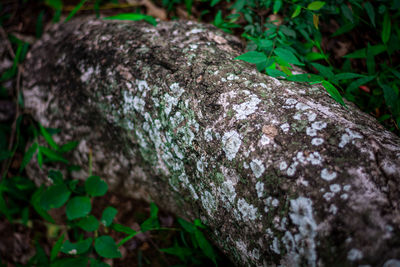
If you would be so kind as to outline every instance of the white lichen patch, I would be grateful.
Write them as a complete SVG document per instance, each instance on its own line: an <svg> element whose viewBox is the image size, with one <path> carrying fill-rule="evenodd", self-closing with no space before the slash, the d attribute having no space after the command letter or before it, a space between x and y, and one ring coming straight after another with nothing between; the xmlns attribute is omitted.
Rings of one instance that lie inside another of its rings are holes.
<svg viewBox="0 0 400 267"><path fill-rule="evenodd" d="M257 179L258 178L261 177L265 170L265 168L261 160L255 159L253 159L250 163L250 167L253 172L253 173Z"/></svg>
<svg viewBox="0 0 400 267"><path fill-rule="evenodd" d="M331 203L329 210L330 213L335 214L337 213L338 209L336 205L332 204Z"/></svg>
<svg viewBox="0 0 400 267"><path fill-rule="evenodd" d="M228 209L231 209L236 197L236 193L234 185L232 181L231 180L227 180L222 183L222 184L218 189L221 201L222 202L224 207Z"/></svg>
<svg viewBox="0 0 400 267"><path fill-rule="evenodd" d="M233 130L228 132L227 132L223 135L222 140L222 146L227 158L231 161L232 160L236 157L237 152L238 152L241 145L241 138L240 134Z"/></svg>
<svg viewBox="0 0 400 267"><path fill-rule="evenodd" d="M309 106L300 102L298 103L297 103L295 107L296 107L297 111L298 110L304 111L310 108Z"/></svg>
<svg viewBox="0 0 400 267"><path fill-rule="evenodd" d="M310 111L307 113L308 121L310 121L311 122L315 120L317 116L314 112Z"/></svg>
<svg viewBox="0 0 400 267"><path fill-rule="evenodd" d="M358 132L350 130L351 129L345 129L346 133L341 136L341 141L338 146L341 148L342 148L347 145L347 144L351 142L353 145L354 143L354 139L362 139L362 137Z"/></svg>
<svg viewBox="0 0 400 267"><path fill-rule="evenodd" d="M237 205L238 210L241 214L242 219L246 221L252 221L256 219L257 217L257 208L252 205L247 203L245 199L242 198L238 200Z"/></svg>
<svg viewBox="0 0 400 267"><path fill-rule="evenodd" d="M328 169L324 168L321 172L321 178L327 181L330 181L336 178L337 177L337 173L334 171L329 171Z"/></svg>
<svg viewBox="0 0 400 267"><path fill-rule="evenodd" d="M207 128L204 132L204 137L207 142L211 142L213 139L212 130L211 128Z"/></svg>
<svg viewBox="0 0 400 267"><path fill-rule="evenodd" d="M311 140L311 144L315 146L318 146L324 143L324 139L320 138L314 138Z"/></svg>
<svg viewBox="0 0 400 267"><path fill-rule="evenodd" d="M295 253L296 249L297 253L306 258L309 266L316 266L316 249L315 238L317 234L317 225L313 217L312 205L312 201L308 198L300 197L296 199L290 200L290 207L291 211L289 214L290 219L292 220L293 224L297 225L299 233L295 235L294 242L295 240L295 244L290 252Z"/></svg>
<svg viewBox="0 0 400 267"><path fill-rule="evenodd" d="M259 181L256 184L256 188L257 196L260 198L262 198L264 194L264 183L263 183Z"/></svg>
<svg viewBox="0 0 400 267"><path fill-rule="evenodd" d="M269 137L264 134L261 136L260 142L261 146L264 146L270 144L271 140Z"/></svg>
<svg viewBox="0 0 400 267"><path fill-rule="evenodd" d="M202 205L209 215L212 216L212 215L216 209L216 203L215 199L212 194L208 191L204 190L201 195L201 199Z"/></svg>
<svg viewBox="0 0 400 267"><path fill-rule="evenodd" d="M84 71L80 77L80 80L85 83L86 82L90 79L94 71L93 67L89 67L86 71Z"/></svg>
<svg viewBox="0 0 400 267"><path fill-rule="evenodd" d="M323 196L323 197L326 201L330 201L335 195L334 193L330 192L326 192Z"/></svg>
<svg viewBox="0 0 400 267"><path fill-rule="evenodd" d="M322 121L318 121L313 123L312 124L312 128L318 131L318 130L322 130L322 129L326 128L327 124L326 122Z"/></svg>
<svg viewBox="0 0 400 267"><path fill-rule="evenodd" d="M171 90L173 95L178 98L180 98L184 91L185 90L181 88L178 83L174 83L170 85L170 90Z"/></svg>
<svg viewBox="0 0 400 267"><path fill-rule="evenodd" d="M348 185L344 185L343 188L344 191L349 191L351 189L351 185L347 184Z"/></svg>
<svg viewBox="0 0 400 267"><path fill-rule="evenodd" d="M358 249L354 248L350 250L347 255L347 259L350 261L352 261L361 260L363 257L363 252Z"/></svg>
<svg viewBox="0 0 400 267"><path fill-rule="evenodd" d="M283 123L285 124L280 125L280 127L284 133L287 133L289 131L290 127L291 126L287 123Z"/></svg>
<svg viewBox="0 0 400 267"><path fill-rule="evenodd" d="M226 79L229 81L236 80L240 79L239 78L238 76L233 74L229 74Z"/></svg>
<svg viewBox="0 0 400 267"><path fill-rule="evenodd" d="M172 108L178 104L178 98L172 96L167 93L167 94L164 95L165 112L168 117L170 113L172 109Z"/></svg>
<svg viewBox="0 0 400 267"><path fill-rule="evenodd" d="M279 168L282 172L283 171L287 169L287 167L288 167L286 162L284 161L282 161L281 163L280 161Z"/></svg>
<svg viewBox="0 0 400 267"><path fill-rule="evenodd" d="M245 119L250 115L254 113L257 109L257 105L262 101L255 95L251 94L250 96L250 100L238 105L234 104L232 109L236 111L236 115L235 116L237 120L241 120Z"/></svg>
<svg viewBox="0 0 400 267"><path fill-rule="evenodd" d="M341 190L341 186L338 184L331 184L329 188L330 188L331 192L336 193L340 192Z"/></svg>
<svg viewBox="0 0 400 267"><path fill-rule="evenodd" d="M137 80L136 83L137 87L140 92L147 93L145 92L150 90L150 89L146 81L144 80ZM145 96L145 95L146 94L142 95Z"/></svg>

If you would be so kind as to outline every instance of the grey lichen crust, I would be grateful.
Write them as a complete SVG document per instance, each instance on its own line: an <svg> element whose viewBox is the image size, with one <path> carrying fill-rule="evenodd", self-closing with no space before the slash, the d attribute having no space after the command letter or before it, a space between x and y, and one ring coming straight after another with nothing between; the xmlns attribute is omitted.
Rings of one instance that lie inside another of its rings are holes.
<svg viewBox="0 0 400 267"><path fill-rule="evenodd" d="M343 266L400 264L400 139L384 129L371 117L349 104L347 109L338 104L320 87L278 80L259 73L249 64L234 60L242 51L241 44L234 38L223 33L212 26L187 21L162 22L156 27L140 22L122 22L82 19L54 26L34 47L25 66L24 94L27 108L45 126L61 128L58 142L81 140L78 150L71 155L71 161L82 166L87 166L89 149L93 151L93 172L107 179L114 191L131 196L149 199L187 219L199 218L212 229L211 235L217 245L240 266L301 266ZM73 174L83 180L88 175L85 170ZM32 164L29 168L32 175L41 172Z"/></svg>

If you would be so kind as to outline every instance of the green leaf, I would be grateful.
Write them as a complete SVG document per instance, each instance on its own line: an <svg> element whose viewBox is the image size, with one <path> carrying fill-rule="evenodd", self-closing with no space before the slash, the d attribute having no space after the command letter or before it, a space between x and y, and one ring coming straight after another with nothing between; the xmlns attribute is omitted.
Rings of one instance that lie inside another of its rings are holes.
<svg viewBox="0 0 400 267"><path fill-rule="evenodd" d="M181 218L177 218L178 223L179 223L186 232L190 233L194 233L197 229L195 225Z"/></svg>
<svg viewBox="0 0 400 267"><path fill-rule="evenodd" d="M104 180L100 179L100 177L96 176L90 176L85 182L85 189L86 191L89 195L94 197L99 196L104 196L108 189L108 186Z"/></svg>
<svg viewBox="0 0 400 267"><path fill-rule="evenodd" d="M50 256L50 260L53 261L57 258L57 256L60 251L63 244L65 234L62 234L58 239L52 249L51 252Z"/></svg>
<svg viewBox="0 0 400 267"><path fill-rule="evenodd" d="M310 2L312 3L308 4L307 9L309 10L316 11L322 8L325 4L325 2L321 1L313 1L315 2Z"/></svg>
<svg viewBox="0 0 400 267"><path fill-rule="evenodd" d="M378 82L380 86L383 90L384 96L385 101L388 107L389 106L392 110L396 105L396 104L398 101L398 95L397 95L395 90L390 86L386 84L379 82Z"/></svg>
<svg viewBox="0 0 400 267"><path fill-rule="evenodd" d="M97 230L99 226L99 222L98 221L93 215L89 215L89 216L83 218L78 221L77 226L84 230L84 231L91 232Z"/></svg>
<svg viewBox="0 0 400 267"><path fill-rule="evenodd" d="M287 78L288 81L301 82L319 82L325 79L322 76L313 74L295 74L297 75L292 75L288 77Z"/></svg>
<svg viewBox="0 0 400 267"><path fill-rule="evenodd" d="M154 202L151 202L150 205L150 217L155 218L157 218L159 209L158 208Z"/></svg>
<svg viewBox="0 0 400 267"><path fill-rule="evenodd" d="M383 26L381 35L383 43L385 44L389 41L391 32L391 21L388 10L385 14L384 17L383 22Z"/></svg>
<svg viewBox="0 0 400 267"><path fill-rule="evenodd" d="M40 131L42 135L46 141L50 146L51 147L56 150L59 149L58 145L57 145L48 131L40 124L39 125Z"/></svg>
<svg viewBox="0 0 400 267"><path fill-rule="evenodd" d="M78 3L79 4L75 6L73 10L69 13L68 17L64 20L64 23L70 20L77 12L77 10L78 12L80 8L81 10L81 8L87 0L82 0Z"/></svg>
<svg viewBox="0 0 400 267"><path fill-rule="evenodd" d="M87 266L89 259L86 257L79 257L77 258L66 258L58 259L53 263L49 266L54 267L72 267L70 266L77 267L87 267Z"/></svg>
<svg viewBox="0 0 400 267"><path fill-rule="evenodd" d="M39 148L37 151L38 152L37 155L38 164L41 169L43 165L43 155L41 151L40 150Z"/></svg>
<svg viewBox="0 0 400 267"><path fill-rule="evenodd" d="M377 77L374 76L366 76L352 82L346 89L346 94L348 94L359 88L359 86L363 85L371 81Z"/></svg>
<svg viewBox="0 0 400 267"><path fill-rule="evenodd" d="M76 148L76 146L80 143L77 141L72 141L70 142L69 142L61 146L58 150L58 152L63 153L68 152Z"/></svg>
<svg viewBox="0 0 400 267"><path fill-rule="evenodd" d="M336 31L333 33L331 37L335 37L348 32L352 30L355 26L355 24L353 23L348 23L346 24L341 27Z"/></svg>
<svg viewBox="0 0 400 267"><path fill-rule="evenodd" d="M204 254L216 264L216 255L211 245L200 230L196 230L194 234L195 234L195 237L200 247Z"/></svg>
<svg viewBox="0 0 400 267"><path fill-rule="evenodd" d="M108 264L98 260L92 258L90 259L91 261L90 267L110 267L110 265L108 265Z"/></svg>
<svg viewBox="0 0 400 267"><path fill-rule="evenodd" d="M90 198L88 197L77 196L73 198L67 203L66 209L66 213L68 220L73 220L79 218L81 218L89 214L92 208Z"/></svg>
<svg viewBox="0 0 400 267"><path fill-rule="evenodd" d="M339 92L330 82L326 81L322 81L322 84L327 91L335 101L336 101L345 107L346 107L346 105L343 100L341 94Z"/></svg>
<svg viewBox="0 0 400 267"><path fill-rule="evenodd" d="M278 13L282 5L282 0L275 0L274 2L273 9L273 13L276 14Z"/></svg>
<svg viewBox="0 0 400 267"><path fill-rule="evenodd" d="M47 147L39 146L39 148L40 152L44 154L50 161L58 162L62 162L66 164L67 164L70 162L67 160L59 154L59 153L48 148Z"/></svg>
<svg viewBox="0 0 400 267"><path fill-rule="evenodd" d="M157 217L155 217L157 218L151 217L147 219L141 224L141 231L144 232L157 229L161 226L160 225Z"/></svg>
<svg viewBox="0 0 400 267"><path fill-rule="evenodd" d="M344 58L366 58L366 48L364 48L362 49L356 50L355 52L345 55ZM383 45L375 45L369 47L369 51L375 56L385 51L386 51L386 47Z"/></svg>
<svg viewBox="0 0 400 267"><path fill-rule="evenodd" d="M296 56L290 50L282 48L277 48L273 51L276 56L285 61L288 63L289 63L300 66L304 66L304 64L300 62Z"/></svg>
<svg viewBox="0 0 400 267"><path fill-rule="evenodd" d="M65 241L61 248L61 252L62 252L69 255L77 255L82 254L88 251L92 243L93 239L90 237L84 240L80 241L79 241L75 243L71 243L69 240Z"/></svg>
<svg viewBox="0 0 400 267"><path fill-rule="evenodd" d="M176 256L182 261L187 261L185 260L192 256L193 253L191 249L187 247L180 247L176 242L175 245L173 247L160 249L162 252Z"/></svg>
<svg viewBox="0 0 400 267"><path fill-rule="evenodd" d="M369 75L373 75L375 72L375 61L373 53L371 50L371 47L369 43L368 43L367 47L367 51L366 56L367 54L366 60L368 72Z"/></svg>
<svg viewBox="0 0 400 267"><path fill-rule="evenodd" d="M240 60L254 64L257 64L262 63L267 61L267 58L264 53L259 52L255 51L250 51L246 53L239 56L234 59L236 60Z"/></svg>
<svg viewBox="0 0 400 267"><path fill-rule="evenodd" d="M95 246L95 250L101 257L108 258L121 258L122 256L114 240L111 236L101 236L97 238L96 237L94 248Z"/></svg>
<svg viewBox="0 0 400 267"><path fill-rule="evenodd" d="M338 73L340 74L336 74L334 78L335 81L344 80L352 79L356 78L365 77L365 75L363 75L355 73Z"/></svg>
<svg viewBox="0 0 400 267"><path fill-rule="evenodd" d="M62 184L64 183L63 176L61 172L57 170L50 170L48 176L53 182L53 184Z"/></svg>
<svg viewBox="0 0 400 267"><path fill-rule="evenodd" d="M219 0L212 0L210 6L213 7L221 1Z"/></svg>
<svg viewBox="0 0 400 267"><path fill-rule="evenodd" d="M266 69L266 72L269 76L277 78L283 77L285 78L288 76L285 73L279 70L271 68L267 68L269 69Z"/></svg>
<svg viewBox="0 0 400 267"><path fill-rule="evenodd" d="M129 227L119 224L113 223L111 226L112 229L118 232L124 233L129 235L137 233L136 231Z"/></svg>
<svg viewBox="0 0 400 267"><path fill-rule="evenodd" d="M41 207L45 210L48 210L54 208L59 208L65 204L68 200L70 196L71 193L65 184L58 184L51 186L45 191L44 192L40 198L40 203Z"/></svg>
<svg viewBox="0 0 400 267"><path fill-rule="evenodd" d="M149 23L154 26L158 25L157 24L157 22L154 17L142 14L134 13L125 13L123 14L119 14L117 15L104 18L104 19L109 20L125 20L136 21L143 20Z"/></svg>
<svg viewBox="0 0 400 267"><path fill-rule="evenodd" d="M348 4L342 4L341 6L341 10L344 17L352 23L354 23L353 13L351 9L346 5Z"/></svg>
<svg viewBox="0 0 400 267"><path fill-rule="evenodd" d="M301 6L300 5L296 5L296 7L291 17L292 18L294 18L298 16L301 12Z"/></svg>
<svg viewBox="0 0 400 267"><path fill-rule="evenodd" d="M27 151L24 155L24 156L21 163L19 171L20 172L25 168L32 158L38 147L38 143L36 142L34 142Z"/></svg>
<svg viewBox="0 0 400 267"><path fill-rule="evenodd" d="M332 79L334 75L334 74L330 68L317 63L311 63L311 64L319 73L319 74L328 79Z"/></svg>
<svg viewBox="0 0 400 267"><path fill-rule="evenodd" d="M374 27L376 27L375 20L375 12L373 7L371 3L369 2L365 2L364 5L364 7L368 15L370 20Z"/></svg>
<svg viewBox="0 0 400 267"><path fill-rule="evenodd" d="M101 222L104 226L109 227L114 219L116 215L119 212L113 207L110 206L106 207L102 214Z"/></svg>
<svg viewBox="0 0 400 267"><path fill-rule="evenodd" d="M43 218L49 222L54 223L56 223L55 222L51 216L41 207L40 202L41 197L44 191L45 190L43 185L39 188L38 188L32 196L30 202L33 207L38 214Z"/></svg>

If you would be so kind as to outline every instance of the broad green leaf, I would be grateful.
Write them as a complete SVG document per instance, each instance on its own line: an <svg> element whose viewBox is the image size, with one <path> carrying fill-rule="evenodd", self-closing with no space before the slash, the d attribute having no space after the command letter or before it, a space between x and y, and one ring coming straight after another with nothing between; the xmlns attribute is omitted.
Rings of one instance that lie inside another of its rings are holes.
<svg viewBox="0 0 400 267"><path fill-rule="evenodd" d="M391 32L391 21L388 10L385 14L384 17L383 22L383 26L381 35L383 43L386 44L389 40Z"/></svg>
<svg viewBox="0 0 400 267"><path fill-rule="evenodd" d="M85 182L85 189L87 193L91 196L95 197L98 196L102 196L107 192L108 188L108 186L104 180L100 179L100 177L96 176L90 176Z"/></svg>
<svg viewBox="0 0 400 267"><path fill-rule="evenodd" d="M144 232L157 229L161 226L160 225L157 217L151 217L147 219L141 224L141 231Z"/></svg>
<svg viewBox="0 0 400 267"><path fill-rule="evenodd" d="M310 2L312 3L308 4L307 9L309 10L316 11L322 8L325 4L325 2L321 1L313 1L315 2Z"/></svg>
<svg viewBox="0 0 400 267"><path fill-rule="evenodd" d="M109 227L112 223L115 217L118 212L117 209L114 208L110 206L106 207L102 214L101 222L104 226Z"/></svg>
<svg viewBox="0 0 400 267"><path fill-rule="evenodd" d="M50 170L48 176L53 182L53 184L62 184L64 183L63 176L61 172L57 170Z"/></svg>
<svg viewBox="0 0 400 267"><path fill-rule="evenodd" d="M364 7L368 15L370 20L374 27L376 27L375 20L375 13L374 8L370 2L365 2L364 5Z"/></svg>
<svg viewBox="0 0 400 267"><path fill-rule="evenodd" d="M54 208L59 208L65 204L68 200L70 196L71 193L65 184L57 184L52 186L51 186L45 190L40 199L40 203L41 207L45 210L48 210Z"/></svg>
<svg viewBox="0 0 400 267"><path fill-rule="evenodd" d="M368 43L367 47L367 51L366 56L367 54L366 60L368 73L369 75L373 75L375 72L375 61L373 53L371 50L371 47L369 43Z"/></svg>
<svg viewBox="0 0 400 267"><path fill-rule="evenodd" d="M40 152L44 154L50 161L58 162L62 162L66 164L67 164L70 162L67 160L59 154L59 153L48 148L47 147L39 146L39 148Z"/></svg>
<svg viewBox="0 0 400 267"><path fill-rule="evenodd" d="M246 53L239 56L234 59L236 60L240 60L254 64L262 63L267 61L267 58L264 53L259 52L255 51L250 51Z"/></svg>
<svg viewBox="0 0 400 267"><path fill-rule="evenodd" d="M178 223L179 223L186 232L190 233L194 233L197 229L195 225L181 218L177 218Z"/></svg>
<svg viewBox="0 0 400 267"><path fill-rule="evenodd" d="M57 257L57 256L60 251L64 241L64 238L65 234L62 234L58 239L54 245L51 251L50 258L51 261L54 261Z"/></svg>
<svg viewBox="0 0 400 267"><path fill-rule="evenodd" d="M279 70L271 68L267 68L269 69L266 69L266 73L270 76L276 78L284 77L285 78L288 76L283 72Z"/></svg>
<svg viewBox="0 0 400 267"><path fill-rule="evenodd" d="M334 74L330 68L317 63L311 63L311 64L319 73L319 74L328 79L332 79L334 75Z"/></svg>
<svg viewBox="0 0 400 267"><path fill-rule="evenodd" d="M339 92L330 82L326 81L322 81L322 84L327 91L331 96L332 98L345 107L346 107L346 105L343 100L341 94Z"/></svg>
<svg viewBox="0 0 400 267"><path fill-rule="evenodd" d="M111 266L106 263L92 258L89 260L91 260L90 267L109 267Z"/></svg>
<svg viewBox="0 0 400 267"><path fill-rule="evenodd" d="M47 211L42 208L40 204L40 200L42 195L44 191L45 190L43 185L39 188L38 188L32 196L30 202L33 207L38 214L43 218L49 222L54 223L55 223L54 219L47 213Z"/></svg>
<svg viewBox="0 0 400 267"><path fill-rule="evenodd" d="M196 240L204 254L216 264L216 255L211 245L200 230L196 230L194 234L195 234L195 236Z"/></svg>
<svg viewBox="0 0 400 267"><path fill-rule="evenodd" d="M150 205L150 217L155 218L157 218L159 209L154 202L151 202Z"/></svg>
<svg viewBox="0 0 400 267"><path fill-rule="evenodd" d="M96 238L94 247L98 255L105 258L121 258L122 256L114 240L111 236L99 236L101 237Z"/></svg>
<svg viewBox="0 0 400 267"><path fill-rule="evenodd" d="M306 59L310 61L320 60L321 59L325 59L327 56L321 53L313 52L309 52L311 53L306 54Z"/></svg>
<svg viewBox="0 0 400 267"><path fill-rule="evenodd" d="M82 254L88 251L92 243L93 239L90 237L84 240L74 243L72 243L68 240L65 241L61 248L61 252L62 252L69 255L77 255Z"/></svg>
<svg viewBox="0 0 400 267"><path fill-rule="evenodd" d="M89 216L83 218L78 221L77 226L84 230L84 231L91 232L97 230L99 226L99 222L98 221L93 215L89 215Z"/></svg>
<svg viewBox="0 0 400 267"><path fill-rule="evenodd" d="M76 196L69 200L66 206L66 214L68 219L71 220L84 217L90 213L92 206L91 207L91 202L89 197Z"/></svg>
<svg viewBox="0 0 400 267"><path fill-rule="evenodd" d="M36 142L34 142L27 151L24 155L24 156L21 163L19 171L21 172L26 166L30 161L32 158L34 154L37 150L38 146L38 143Z"/></svg>
<svg viewBox="0 0 400 267"><path fill-rule="evenodd" d="M304 64L300 62L296 56L290 50L283 48L277 48L272 52L278 57L289 63L300 66L304 66Z"/></svg>
<svg viewBox="0 0 400 267"><path fill-rule="evenodd" d="M282 0L275 0L274 2L273 9L273 13L276 14L278 13L282 5Z"/></svg>
<svg viewBox="0 0 400 267"><path fill-rule="evenodd" d="M157 25L157 22L154 17L142 14L134 13L125 13L123 14L119 14L117 15L104 18L104 19L109 20L127 20L136 21L143 20L155 26Z"/></svg>
<svg viewBox="0 0 400 267"><path fill-rule="evenodd" d="M37 158L39 167L42 168L43 162L43 155L41 151L40 150L39 148L37 151Z"/></svg>
<svg viewBox="0 0 400 267"><path fill-rule="evenodd" d="M51 147L56 150L59 149L58 145L57 145L48 131L40 124L39 125L40 131L42 135L46 141L50 146Z"/></svg>
<svg viewBox="0 0 400 267"><path fill-rule="evenodd" d="M78 3L79 4L75 6L73 10L72 10L64 21L65 22L69 21L77 12L78 11L80 10L87 0L82 0Z"/></svg>
<svg viewBox="0 0 400 267"><path fill-rule="evenodd" d="M333 33L331 37L335 37L348 32L352 30L355 26L355 24L353 23L348 23L346 24L341 27L336 31Z"/></svg>
<svg viewBox="0 0 400 267"><path fill-rule="evenodd" d="M301 12L301 6L300 5L296 5L296 7L291 17L292 18L294 18L298 16Z"/></svg>

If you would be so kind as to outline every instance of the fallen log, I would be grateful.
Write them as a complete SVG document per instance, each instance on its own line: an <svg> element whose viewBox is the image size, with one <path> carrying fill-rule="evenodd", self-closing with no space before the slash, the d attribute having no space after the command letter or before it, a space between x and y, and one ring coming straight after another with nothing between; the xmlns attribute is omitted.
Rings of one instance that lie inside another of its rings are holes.
<svg viewBox="0 0 400 267"><path fill-rule="evenodd" d="M93 172L106 179L114 192L154 201L162 207L190 220L200 218L211 230L211 239L239 266L298 265L317 266L361 265L400 266L400 139L382 127L375 119L348 103L346 108L337 103L319 86L278 80L259 73L250 64L233 59L244 52L239 41L212 26L186 21L162 22L155 27L141 22L122 22L86 19L79 19L63 24L57 24L32 48L25 66L24 89L25 107L43 126L61 128L57 142L80 140L78 148L70 157L72 163L87 167L89 150L93 151ZM39 177L40 170L31 164L28 169L31 177ZM89 175L85 169L74 173L75 177L84 179Z"/></svg>

